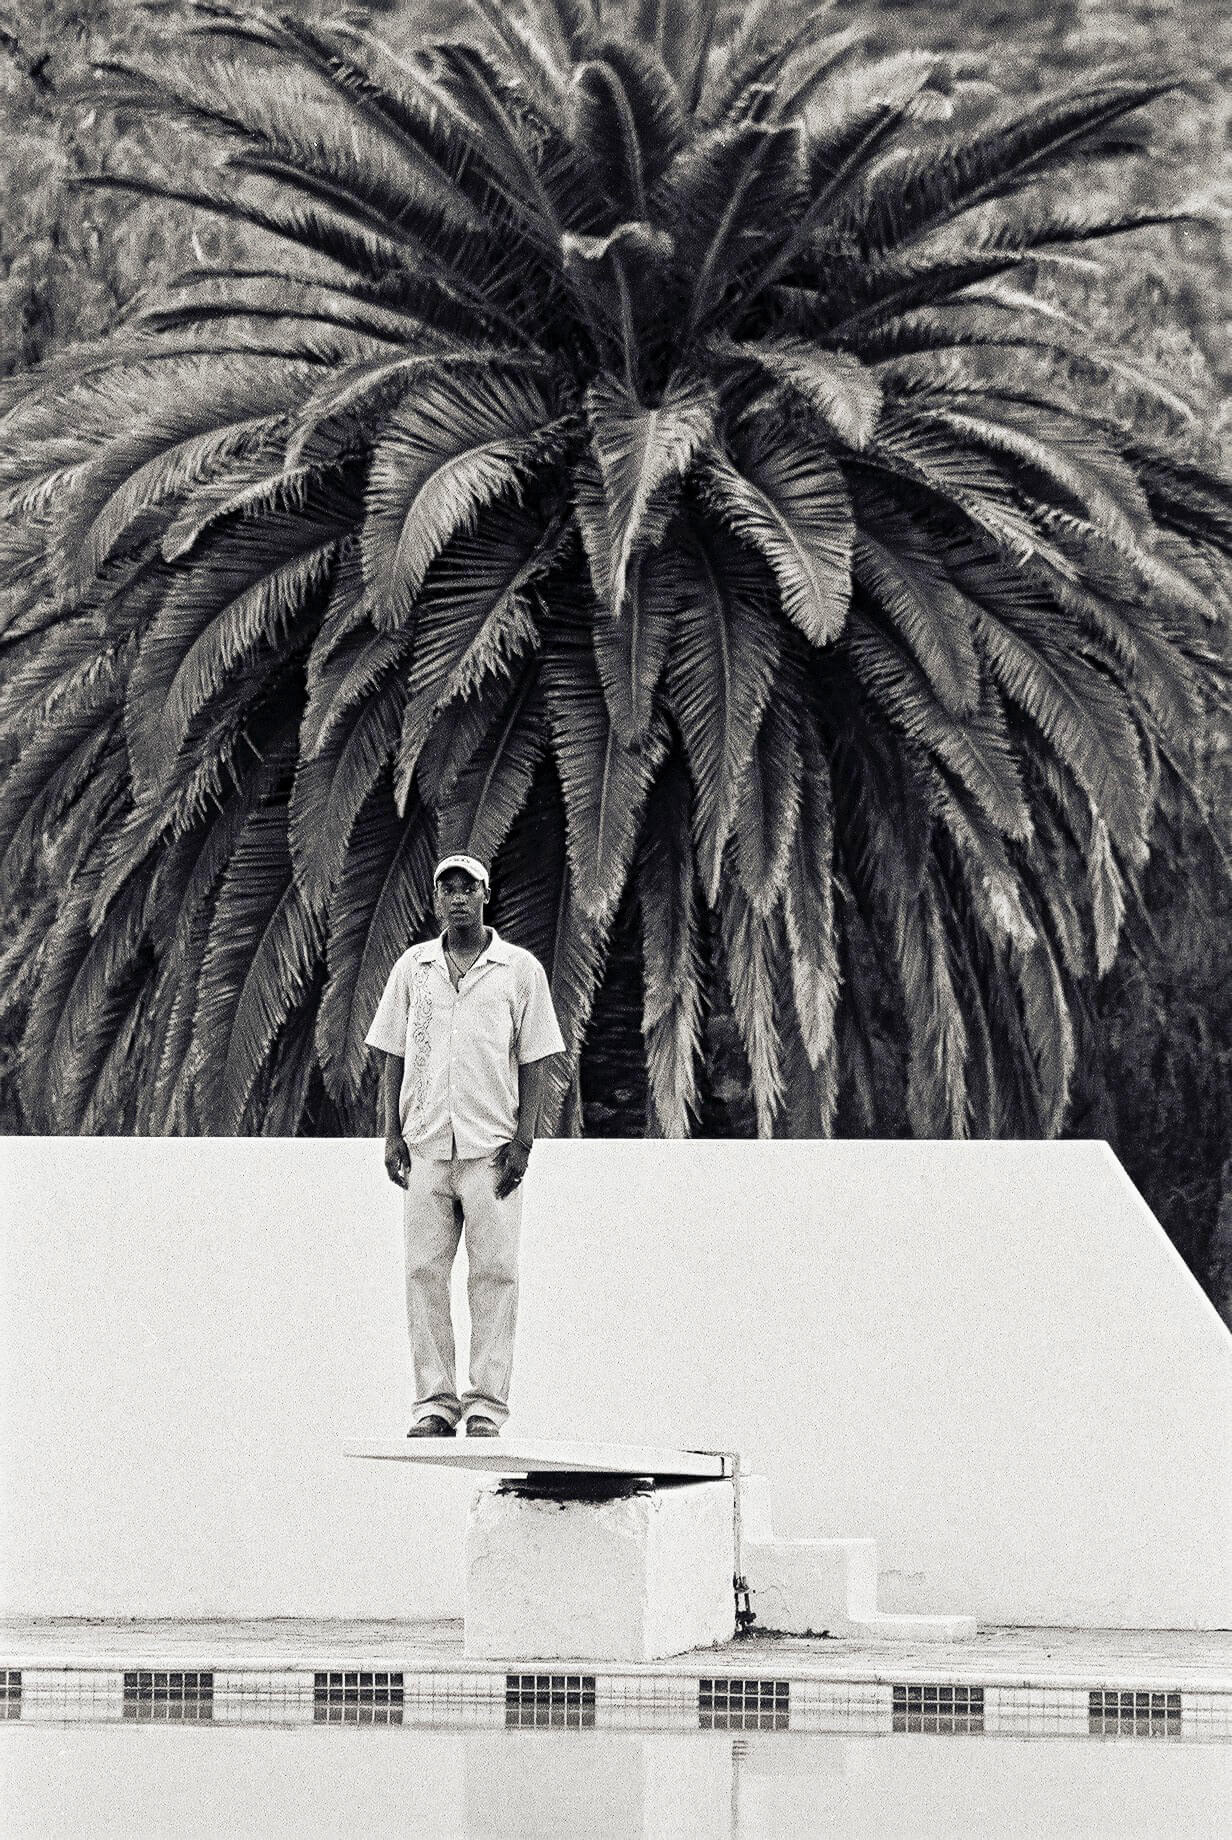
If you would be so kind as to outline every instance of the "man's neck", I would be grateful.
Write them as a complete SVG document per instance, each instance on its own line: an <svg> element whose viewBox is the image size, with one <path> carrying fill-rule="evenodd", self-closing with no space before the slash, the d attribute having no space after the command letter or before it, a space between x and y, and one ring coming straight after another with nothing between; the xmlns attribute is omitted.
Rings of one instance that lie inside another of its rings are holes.
<svg viewBox="0 0 1232 1840"><path fill-rule="evenodd" d="M460 927L451 922L447 929L445 940L446 947L456 956L469 957L482 951L489 941L491 931L480 921L469 927Z"/></svg>

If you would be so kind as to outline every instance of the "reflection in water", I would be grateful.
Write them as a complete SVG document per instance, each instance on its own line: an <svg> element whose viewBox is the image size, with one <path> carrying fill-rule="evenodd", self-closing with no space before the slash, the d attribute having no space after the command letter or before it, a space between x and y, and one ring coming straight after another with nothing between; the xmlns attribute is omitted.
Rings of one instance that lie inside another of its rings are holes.
<svg viewBox="0 0 1232 1840"><path fill-rule="evenodd" d="M506 1676L505 1725L512 1728L551 1729L593 1729L595 1725L596 1676L587 1674L510 1673Z"/></svg>
<svg viewBox="0 0 1232 1840"><path fill-rule="evenodd" d="M1180 1692L1137 1690L1094 1689L1089 1692L1089 1732L1091 1736L1110 1737L1179 1737L1182 1732L1182 1709Z"/></svg>
<svg viewBox="0 0 1232 1840"><path fill-rule="evenodd" d="M404 1675L400 1672L356 1670L319 1671L314 1674L313 1702L313 1723L329 1725L401 1725L403 1719Z"/></svg>
<svg viewBox="0 0 1232 1840"><path fill-rule="evenodd" d="M897 1685L893 1688L892 1715L893 1731L928 1733L936 1735L972 1735L984 1732L984 1688L977 1686L937 1685L933 1686Z"/></svg>
<svg viewBox="0 0 1232 1840"><path fill-rule="evenodd" d="M880 1840L899 1833L923 1840L978 1834L984 1840L1046 1834L1053 1840L1114 1836L1116 1840L1205 1840L1224 1831L1232 1784L1232 1745L1208 1742L1093 1742L1081 1737L1030 1740L1003 1737L698 1730L695 1709L673 1730L487 1728L438 1730L398 1724L401 1706L325 1705L321 1724L255 1729L227 1723L226 1696L215 1692L213 1723L191 1731L188 1712L148 1713L143 1725L40 1723L37 1716L4 1726L0 1739L5 1775L5 1840L264 1840L301 1840L307 1834L362 1834L365 1840L726 1840Z"/></svg>
<svg viewBox="0 0 1232 1840"><path fill-rule="evenodd" d="M401 1704L376 1704L369 1702L362 1702L350 1705L315 1701L313 1708L313 1723L319 1725L380 1725L397 1726L403 1724L403 1708Z"/></svg>
<svg viewBox="0 0 1232 1840"><path fill-rule="evenodd" d="M213 1673L196 1670L134 1670L124 1673L122 1715L124 1721L169 1723L202 1722L213 1720Z"/></svg>
<svg viewBox="0 0 1232 1840"><path fill-rule="evenodd" d="M714 1677L699 1680L699 1728L705 1729L742 1731L771 1730L787 1730L790 1719L790 1684L784 1680L748 1680L736 1678Z"/></svg>
<svg viewBox="0 0 1232 1840"><path fill-rule="evenodd" d="M179 1701L134 1701L126 1698L123 1703L122 1718L127 1722L164 1723L198 1723L211 1721L213 1717L213 1705L210 1699Z"/></svg>
<svg viewBox="0 0 1232 1840"><path fill-rule="evenodd" d="M555 1729L594 1729L596 1722L594 1705L507 1702L505 1709L505 1724L507 1728Z"/></svg>

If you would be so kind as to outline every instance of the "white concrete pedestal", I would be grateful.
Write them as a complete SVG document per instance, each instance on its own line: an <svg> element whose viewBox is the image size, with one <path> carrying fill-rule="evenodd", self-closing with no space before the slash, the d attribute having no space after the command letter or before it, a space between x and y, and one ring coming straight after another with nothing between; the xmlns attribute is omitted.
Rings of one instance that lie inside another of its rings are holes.
<svg viewBox="0 0 1232 1840"><path fill-rule="evenodd" d="M735 1632L733 1483L729 1480L658 1483L606 1499L572 1499L498 1487L482 1487L472 1500L465 1536L465 1653L474 1658L650 1661L732 1639Z"/></svg>

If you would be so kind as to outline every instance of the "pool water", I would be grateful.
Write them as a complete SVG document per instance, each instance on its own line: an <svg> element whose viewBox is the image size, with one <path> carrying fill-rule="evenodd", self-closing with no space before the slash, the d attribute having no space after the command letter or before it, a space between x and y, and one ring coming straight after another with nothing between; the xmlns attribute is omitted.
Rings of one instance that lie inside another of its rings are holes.
<svg viewBox="0 0 1232 1840"><path fill-rule="evenodd" d="M844 1840L999 1840L1213 1840L1232 1831L1232 1745L1160 1733L1154 1736L1021 1738L938 1732L826 1733L569 1729L427 1729L384 1722L248 1727L186 1722L10 1723L0 1733L5 1840L315 1840L316 1835L370 1840L531 1840L793 1840L797 1836L840 1836Z"/></svg>

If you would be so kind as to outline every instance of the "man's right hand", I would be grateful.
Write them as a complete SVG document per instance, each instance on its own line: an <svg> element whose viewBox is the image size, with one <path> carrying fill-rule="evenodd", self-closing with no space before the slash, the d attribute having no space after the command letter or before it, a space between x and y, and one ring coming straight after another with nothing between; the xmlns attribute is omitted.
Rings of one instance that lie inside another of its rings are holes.
<svg viewBox="0 0 1232 1840"><path fill-rule="evenodd" d="M404 1139L399 1134L387 1138L385 1147L384 1162L389 1178L404 1190L407 1186L411 1165L411 1157Z"/></svg>

